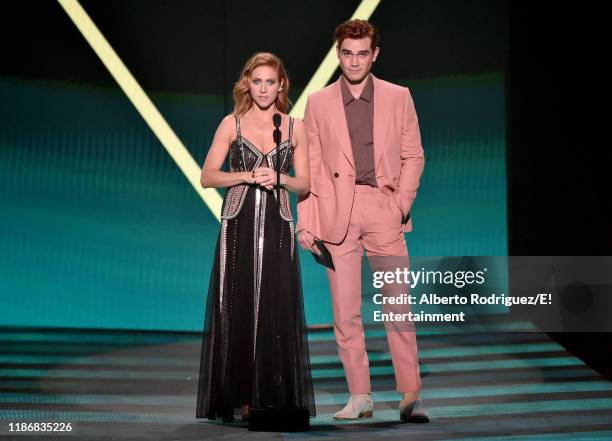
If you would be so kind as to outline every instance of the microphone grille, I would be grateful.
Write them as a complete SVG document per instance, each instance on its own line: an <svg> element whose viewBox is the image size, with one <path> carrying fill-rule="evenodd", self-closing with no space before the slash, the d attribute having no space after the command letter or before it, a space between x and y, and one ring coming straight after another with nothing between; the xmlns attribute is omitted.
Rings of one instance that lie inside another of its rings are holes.
<svg viewBox="0 0 612 441"><path fill-rule="evenodd" d="M273 123L275 127L279 127L281 123L281 115L278 113L274 113L273 118Z"/></svg>

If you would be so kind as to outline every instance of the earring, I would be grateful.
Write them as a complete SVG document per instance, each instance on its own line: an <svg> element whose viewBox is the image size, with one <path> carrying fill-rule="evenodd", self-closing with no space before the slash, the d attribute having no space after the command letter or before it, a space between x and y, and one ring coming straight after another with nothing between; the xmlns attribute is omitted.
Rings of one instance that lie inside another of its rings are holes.
<svg viewBox="0 0 612 441"><path fill-rule="evenodd" d="M278 92L282 92L283 90L282 86L281 88L278 89Z"/></svg>

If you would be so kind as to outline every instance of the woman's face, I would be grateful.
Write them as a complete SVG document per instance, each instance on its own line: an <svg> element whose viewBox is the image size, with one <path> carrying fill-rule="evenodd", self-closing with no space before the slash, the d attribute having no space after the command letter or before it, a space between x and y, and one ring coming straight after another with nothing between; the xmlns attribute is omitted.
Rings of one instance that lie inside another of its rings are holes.
<svg viewBox="0 0 612 441"><path fill-rule="evenodd" d="M262 109L266 109L275 103L281 84L278 78L278 73L276 69L270 66L263 65L255 68L252 72L249 83L249 90L254 103L255 103Z"/></svg>

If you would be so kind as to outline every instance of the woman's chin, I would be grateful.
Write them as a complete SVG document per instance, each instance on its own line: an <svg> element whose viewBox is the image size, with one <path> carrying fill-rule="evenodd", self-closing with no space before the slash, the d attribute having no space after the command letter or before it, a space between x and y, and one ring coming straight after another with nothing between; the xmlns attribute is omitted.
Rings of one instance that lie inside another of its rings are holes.
<svg viewBox="0 0 612 441"><path fill-rule="evenodd" d="M254 102L259 109L262 110L268 110L274 103L275 102L271 100L267 100L265 101L254 101Z"/></svg>

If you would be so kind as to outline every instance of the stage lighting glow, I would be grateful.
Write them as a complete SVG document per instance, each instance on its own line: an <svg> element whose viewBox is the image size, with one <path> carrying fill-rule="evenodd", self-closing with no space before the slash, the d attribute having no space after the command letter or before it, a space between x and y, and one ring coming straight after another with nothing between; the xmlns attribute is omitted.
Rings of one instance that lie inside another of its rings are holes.
<svg viewBox="0 0 612 441"><path fill-rule="evenodd" d="M218 220L220 221L222 198L216 189L203 189L200 184L201 168L197 163L139 84L77 0L57 0L61 5L108 70L140 114L191 184Z"/></svg>
<svg viewBox="0 0 612 441"><path fill-rule="evenodd" d="M200 182L200 167L163 117L153 103L77 0L57 0L132 103L199 195L219 222L222 203L222 198L216 189L202 189ZM293 116L303 118L306 102L308 95L324 87L328 82L339 64L333 44L322 62L296 102L290 113ZM350 19L369 19L381 0L362 0Z"/></svg>

